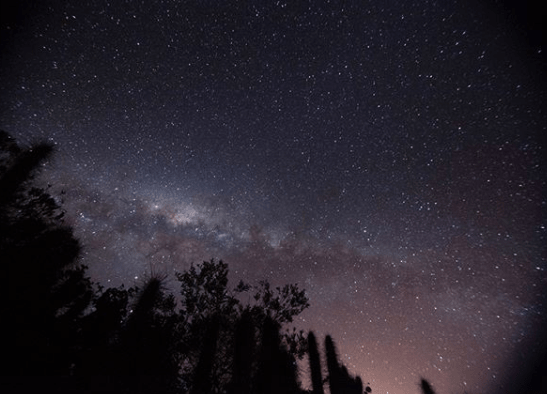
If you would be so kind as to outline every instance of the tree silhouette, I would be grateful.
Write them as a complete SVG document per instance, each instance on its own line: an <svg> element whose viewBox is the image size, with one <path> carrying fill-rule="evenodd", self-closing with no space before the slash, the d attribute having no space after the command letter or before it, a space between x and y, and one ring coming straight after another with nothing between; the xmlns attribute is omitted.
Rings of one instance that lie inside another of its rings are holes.
<svg viewBox="0 0 547 394"><path fill-rule="evenodd" d="M325 350L327 362L327 367L329 375L328 379L331 394L363 394L363 386L361 378L359 376L355 377L351 377L346 367L339 362L337 352L331 336L327 335L325 339ZM370 387L366 387L366 391L371 392Z"/></svg>
<svg viewBox="0 0 547 394"><path fill-rule="evenodd" d="M175 303L171 296L166 296L162 288L162 280L157 277L150 277L141 291L137 291L137 298L134 308L121 332L119 343L122 359L120 364L123 368L121 371L123 375L131 376L134 381L136 376L141 377L141 386L147 386L161 392L159 384L175 377L177 372L175 361L172 357L173 344L171 327L168 323L174 314ZM160 312L168 312L166 317Z"/></svg>
<svg viewBox="0 0 547 394"><path fill-rule="evenodd" d="M323 394L324 392L319 350L318 349L316 338L313 332L310 331L308 335L308 345L309 359L311 379L312 384L313 394Z"/></svg>
<svg viewBox="0 0 547 394"><path fill-rule="evenodd" d="M135 287L127 290L123 286L119 288L110 288L106 290L99 288L97 293L93 301L93 311L83 318L82 327L82 335L85 346L81 362L77 366L75 373L80 376L88 376L88 377L108 375L117 370L119 361L116 348L124 322L127 318L129 303L131 297L136 291Z"/></svg>
<svg viewBox="0 0 547 394"><path fill-rule="evenodd" d="M209 394L212 389L212 383L211 378L213 370L215 356L217 349L217 344L220 325L220 319L218 315L213 315L209 321L202 345L200 356L193 375L194 376L191 389L189 394Z"/></svg>
<svg viewBox="0 0 547 394"><path fill-rule="evenodd" d="M330 394L363 394L363 383L359 376L353 377L340 362L332 336L325 337L325 354L328 377L323 381L319 349L313 331L305 338L302 331L280 331L309 305L307 295L294 284L272 288L266 280L252 286L241 281L234 289L228 289L228 265L220 261L207 261L176 274L180 287L179 310L174 296L165 290L162 277L152 275L141 287L105 289L91 281L86 274L87 267L77 264L81 247L71 228L63 223L64 213L56 199L45 189L36 186L36 175L54 151L50 144L40 143L22 149L7 132L0 131L0 314L3 324L2 353L0 359L0 392L33 392L45 389L59 393L172 393L206 394L213 393L244 394L303 393L299 386L296 360L308 352L313 394L324 394L324 381L329 383ZM541 390L546 361L543 352L538 360L539 371L532 371L519 388L523 393L530 387ZM424 394L435 394L428 381L421 378L420 387ZM250 294L248 305L241 302L245 293Z"/></svg>
<svg viewBox="0 0 547 394"><path fill-rule="evenodd" d="M420 386L423 394L435 394L435 392L430 384L427 380L422 378L420 382Z"/></svg>
<svg viewBox="0 0 547 394"><path fill-rule="evenodd" d="M254 354L254 346L255 342L254 333L254 329L252 319L248 311L244 311L238 321L236 325L234 336L234 344L231 381L228 390L228 394L251 394L252 369L252 365Z"/></svg>
<svg viewBox="0 0 547 394"><path fill-rule="evenodd" d="M176 275L180 285L180 308L178 312L177 337L178 341L177 348L181 358L182 368L182 378L191 387L195 374L194 370L198 364L203 350L209 325L214 315L219 317L219 330L218 334L220 347L217 351L213 373L209 380L212 382L213 387L218 388L228 383L230 371L230 362L227 354L230 345L230 338L232 331L232 325L237 319L237 306L239 302L228 290L228 266L221 261L217 262L212 260L203 264L193 265L187 270Z"/></svg>
<svg viewBox="0 0 547 394"><path fill-rule="evenodd" d="M45 161L50 158L53 152L53 145L45 143L36 144L28 149L23 149L19 147L14 139L7 133L0 130L0 161L0 207L4 208L10 205L26 191L24 187L28 187L28 182L32 181L39 169L39 166Z"/></svg>
<svg viewBox="0 0 547 394"><path fill-rule="evenodd" d="M268 316L264 321L263 325L261 347L258 365L254 386L257 393L266 394L287 393L287 394L300 392L297 380L297 371L296 362L294 358L282 344L279 332L280 325Z"/></svg>
<svg viewBox="0 0 547 394"><path fill-rule="evenodd" d="M69 375L79 352L81 338L79 332L80 319L93 298L93 285L85 275L85 267L76 265L81 246L74 236L72 229L63 223L63 213L55 199L45 190L34 186L33 182L43 163L51 156L53 149L50 144L36 144L28 148L21 148L6 132L0 132L0 315L3 316L5 341L0 371L4 375Z"/></svg>
<svg viewBox="0 0 547 394"><path fill-rule="evenodd" d="M88 350L85 354L85 358L75 372L79 379L79 391L102 392L164 393L174 392L178 384L178 361L175 350L174 327L176 320L174 296L165 294L161 277L151 276L141 288L136 287L127 290L123 288L109 289L101 293L94 303L96 310L85 318L84 326Z"/></svg>
<svg viewBox="0 0 547 394"><path fill-rule="evenodd" d="M1 392L27 392L45 388L58 392L152 393L189 392L193 394L225 392L246 394L275 392L300 393L297 379L296 358L303 356L307 348L303 332L280 331L309 305L304 291L294 284L273 288L266 280L252 286L241 281L233 290L228 289L228 265L220 261L204 262L176 275L180 285L179 310L174 296L164 291L163 278L151 276L142 287L104 289L86 277L86 267L78 264L80 245L73 232L63 221L64 214L57 201L47 190L35 186L35 176L53 151L49 144L38 144L22 149L6 132L0 132L0 314L3 318L4 336L0 369L1 376L42 376L35 384L28 379L0 379ZM250 293L248 305L242 302L245 293ZM45 375L58 377L46 380Z"/></svg>
<svg viewBox="0 0 547 394"><path fill-rule="evenodd" d="M272 289L267 281L261 281L255 287L241 281L232 291L228 287L228 266L224 262L211 260L202 264L192 265L187 271L176 274L181 286L181 296L178 329L178 350L182 360L182 379L191 385L195 375L194 370L200 359L205 340L204 336L212 317L216 315L219 319L218 345L211 378L213 391L220 391L237 384L232 375L236 364L235 358L239 351L235 344L236 326L244 315L258 335L251 335L255 342L251 348L260 348L261 332L268 314L280 327L291 322L294 317L309 305L304 291L299 290L296 285L288 285ZM305 339L302 332L294 332L281 334L281 340L292 355L301 356L305 351ZM251 292L252 304L245 305L241 301L241 294ZM250 362L253 369L257 368L257 360L253 358Z"/></svg>

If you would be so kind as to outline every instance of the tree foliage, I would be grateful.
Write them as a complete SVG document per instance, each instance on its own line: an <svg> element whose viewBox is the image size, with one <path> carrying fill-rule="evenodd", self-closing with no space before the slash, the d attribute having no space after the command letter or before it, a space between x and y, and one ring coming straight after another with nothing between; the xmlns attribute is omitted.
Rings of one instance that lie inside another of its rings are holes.
<svg viewBox="0 0 547 394"><path fill-rule="evenodd" d="M232 290L228 286L228 265L222 261L211 260L190 267L187 271L176 274L180 287L180 305L178 325L178 347L182 360L183 377L191 387L194 378L193 369L198 363L207 340L206 334L214 319L218 319L217 343L213 372L209 378L212 383L212 392L222 392L233 379L233 365L236 361L234 353L236 327L242 319L247 320L253 328L254 348L258 348L261 336L261 331L268 317L281 328L292 322L295 317L310 305L304 291L299 289L296 283L273 289L267 281L260 281L255 286L241 281ZM281 337L282 344L296 357L302 358L306 351L306 343L303 332L294 329L285 331ZM258 360L251 360L253 370L257 368ZM249 303L242 302L243 299L249 299ZM250 294L249 298L243 295Z"/></svg>
<svg viewBox="0 0 547 394"><path fill-rule="evenodd" d="M51 155L53 148L48 144L38 144L22 149L7 133L0 131L0 314L4 317L4 344L1 370L11 375L64 373L71 365L71 359L77 349L80 333L79 324L93 297L93 285L85 275L85 267L78 265L77 260L81 247L71 228L63 224L63 213L58 203L46 190L34 186L33 181L44 163Z"/></svg>
<svg viewBox="0 0 547 394"><path fill-rule="evenodd" d="M308 343L302 331L289 327L295 317L309 306L307 295L295 284L273 287L265 279L253 285L240 281L234 288L229 287L229 269L225 262L212 260L192 265L185 271L176 273L180 295L174 296L164 285L164 278L152 275L141 286L106 289L87 278L87 268L77 262L81 247L71 228L63 222L64 214L56 198L43 188L35 187L35 177L54 149L49 144L37 144L27 148L20 148L7 133L0 131L0 314L3 318L4 342L0 366L0 392L32 392L43 388L45 376L57 376L48 381L47 388L58 393L80 392L183 393L202 394L223 393L262 394L280 392L300 394L296 361L308 352ZM344 367L336 366L348 383L360 383L358 379L350 378ZM320 366L316 345L313 354L316 373ZM314 376L314 391L321 393ZM335 376L329 365L329 375L332 382ZM43 376L36 380L18 377Z"/></svg>

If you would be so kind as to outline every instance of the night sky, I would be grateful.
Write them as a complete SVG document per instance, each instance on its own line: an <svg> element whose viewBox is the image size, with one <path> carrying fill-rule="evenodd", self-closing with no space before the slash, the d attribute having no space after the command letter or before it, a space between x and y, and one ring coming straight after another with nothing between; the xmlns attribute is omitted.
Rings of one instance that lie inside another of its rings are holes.
<svg viewBox="0 0 547 394"><path fill-rule="evenodd" d="M420 375L430 380L439 393L492 393L511 388L515 370L533 357L540 343L537 329L544 320L546 253L545 135L547 131L545 54L533 15L493 1L143 1L32 1L3 11L0 54L0 126L23 144L46 139L57 145L57 155L42 174L52 193L62 192L67 219L84 245L83 259L92 277L105 285L136 284L147 271L170 273L188 268L191 263L219 257L229 264L233 281L267 279L276 284L297 283L309 293L311 306L295 323L299 329L313 329L319 337L332 333L345 364L378 394L417 393Z"/></svg>

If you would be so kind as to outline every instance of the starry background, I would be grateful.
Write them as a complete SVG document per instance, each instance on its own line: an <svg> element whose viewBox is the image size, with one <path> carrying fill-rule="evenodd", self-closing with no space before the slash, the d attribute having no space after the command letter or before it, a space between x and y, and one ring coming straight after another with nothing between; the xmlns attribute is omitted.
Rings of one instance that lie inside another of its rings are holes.
<svg viewBox="0 0 547 394"><path fill-rule="evenodd" d="M378 393L415 393L420 375L430 380L439 393L494 392L513 387L515 369L531 359L541 344L537 329L543 324L546 258L545 145L546 119L544 34L537 11L493 1L347 1L236 1L130 1L8 2L2 8L0 82L0 126L23 143L46 139L57 145L57 157L45 168L44 177L56 194L62 190L67 217L85 246L82 261L90 267L90 274L105 285L132 284L147 271L171 273L187 268L191 262L220 258L229 264L234 281L266 278L275 284L298 282L309 293L311 306L295 324L300 328L333 335L344 362Z"/></svg>

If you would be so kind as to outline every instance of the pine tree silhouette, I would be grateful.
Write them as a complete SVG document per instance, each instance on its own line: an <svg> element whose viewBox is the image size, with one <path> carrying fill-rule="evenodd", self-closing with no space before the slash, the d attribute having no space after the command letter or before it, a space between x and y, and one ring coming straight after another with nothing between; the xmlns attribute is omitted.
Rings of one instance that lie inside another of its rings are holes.
<svg viewBox="0 0 547 394"><path fill-rule="evenodd" d="M310 331L308 335L308 345L309 359L311 379L312 384L313 394L324 394L323 383L321 368L320 356L315 335Z"/></svg>

